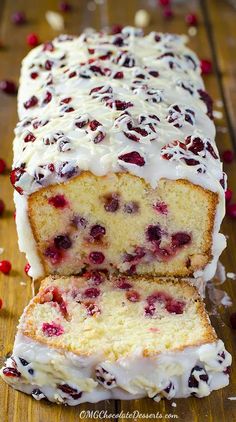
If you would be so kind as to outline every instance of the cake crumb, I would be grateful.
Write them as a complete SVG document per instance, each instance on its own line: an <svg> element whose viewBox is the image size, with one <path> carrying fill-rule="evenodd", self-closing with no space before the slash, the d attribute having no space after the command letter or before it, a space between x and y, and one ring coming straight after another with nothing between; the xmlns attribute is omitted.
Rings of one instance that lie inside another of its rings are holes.
<svg viewBox="0 0 236 422"><path fill-rule="evenodd" d="M142 9L141 9L136 12L134 19L135 26L137 26L143 28L148 26L150 22L150 16L149 14L146 10Z"/></svg>
<svg viewBox="0 0 236 422"><path fill-rule="evenodd" d="M63 17L59 13L51 11L47 11L45 15L46 19L48 23L52 28L53 29L57 31L61 31L64 30L64 21Z"/></svg>
<svg viewBox="0 0 236 422"><path fill-rule="evenodd" d="M228 397L228 399L232 401L236 400L236 396L231 396L233 397Z"/></svg>
<svg viewBox="0 0 236 422"><path fill-rule="evenodd" d="M171 405L171 406L176 408L177 406L176 402L172 402Z"/></svg>
<svg viewBox="0 0 236 422"><path fill-rule="evenodd" d="M215 103L218 108L222 108L223 106L223 101L219 99L220 100L216 100Z"/></svg>
<svg viewBox="0 0 236 422"><path fill-rule="evenodd" d="M219 119L219 120L223 118L223 113L221 111L215 110L213 112L213 116L215 119Z"/></svg>
<svg viewBox="0 0 236 422"><path fill-rule="evenodd" d="M191 26L188 30L188 31L189 36L196 36L197 32L198 32L196 27L195 26Z"/></svg>
<svg viewBox="0 0 236 422"><path fill-rule="evenodd" d="M22 282L21 280L20 285L24 286L28 284L27 283L23 281Z"/></svg>
<svg viewBox="0 0 236 422"><path fill-rule="evenodd" d="M230 272L229 272L225 275L227 275L227 278L234 280L236 280L236 273Z"/></svg>
<svg viewBox="0 0 236 422"><path fill-rule="evenodd" d="M4 251L4 248L0 248L0 253L1 255Z"/></svg>

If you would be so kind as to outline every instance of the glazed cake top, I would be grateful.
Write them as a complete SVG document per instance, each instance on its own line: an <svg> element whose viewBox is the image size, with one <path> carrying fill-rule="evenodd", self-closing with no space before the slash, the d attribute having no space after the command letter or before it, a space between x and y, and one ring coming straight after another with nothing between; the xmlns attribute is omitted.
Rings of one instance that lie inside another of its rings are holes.
<svg viewBox="0 0 236 422"><path fill-rule="evenodd" d="M11 176L12 183L19 192L27 195L46 185L63 182L85 170L89 170L96 175L104 175L110 172L128 171L143 178L155 187L162 176L172 179L183 178L223 195L224 176L214 140L215 128L212 119L212 100L205 91L200 72L199 62L195 54L185 46L187 37L153 32L145 37L139 29L127 27L118 35L109 35L102 33L83 34L79 37L63 35L32 50L23 61L18 105L20 121L15 129L16 138L14 144L14 169Z"/></svg>

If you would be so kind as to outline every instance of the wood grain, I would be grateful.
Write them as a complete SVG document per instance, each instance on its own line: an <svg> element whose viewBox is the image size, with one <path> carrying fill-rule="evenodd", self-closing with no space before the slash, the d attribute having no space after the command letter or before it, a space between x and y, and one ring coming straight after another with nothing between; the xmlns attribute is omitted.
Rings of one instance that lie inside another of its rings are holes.
<svg viewBox="0 0 236 422"><path fill-rule="evenodd" d="M234 23L236 14L221 0L203 0L201 4L196 1L179 2L174 6L175 18L164 22L155 0L149 2L133 0L108 0L100 4L82 0L78 1L74 0L72 12L65 15L66 32L78 34L86 27L94 27L98 29L114 23L133 24L135 11L144 7L149 11L152 19L148 30L155 30L182 33L188 30L183 19L188 11L197 10L200 20L197 35L190 40L190 45L200 57L213 59L216 72L206 78L207 88L214 98L225 102L226 116L223 108L218 108L223 114L222 119L216 121L217 127L217 141L220 151L233 147L235 124L236 89L234 84L236 65L233 59L235 55L236 31ZM136 420L155 420L151 413L159 415L159 421L176 419L183 422L200 421L226 422L236 420L236 403L228 400L228 396L235 396L236 387L236 374L234 364L230 386L221 391L215 392L209 397L200 400L192 398L187 400L176 400L177 407L172 407L170 402L164 401L157 403L147 399L128 402L111 401L99 403L95 405L86 404L75 408L63 407L43 402L38 402L23 394L14 391L0 381L0 420L4 422L43 422L47 420L57 422L73 422L82 419L80 415L81 410L105 410L109 413L128 412L140 412ZM9 174L0 176L0 196L5 202L7 209L0 221L0 246L5 249L0 259L9 259L14 266L10 276L0 276L0 296L4 300L4 308L0 314L0 360L2 364L5 355L11 351L18 319L31 296L30 282L24 273L25 258L18 250L13 214L12 189L9 182ZM0 79L12 79L18 81L20 63L28 50L25 41L26 34L32 31L38 33L43 42L58 35L45 21L45 11L50 10L57 10L57 0L43 0L39 1L25 0L0 0L0 38L6 47L0 50ZM12 158L12 145L13 131L16 121L16 98L0 94L0 156L6 159L10 169ZM235 308L222 308L212 314L212 321L219 335L224 341L229 351L235 355L236 341L235 335L229 327L229 315ZM234 257L236 249L235 223L226 218L222 229L229 237L227 250L223 253L222 261L228 271L236 272L236 263ZM21 27L15 27L10 22L10 16L14 10L25 10L28 17L28 24ZM234 186L236 181L236 164L226 166L230 186ZM236 298L235 281L228 281L222 288L228 292L235 304ZM135 420L135 415L131 419L121 416L118 421ZM224 48L227 38L232 39L231 44ZM92 4L96 6L93 12L87 8ZM107 421L114 420L109 415L102 420ZM209 310L213 312L213 306L209 302ZM92 419L84 417L85 422ZM225 22L222 26L222 15ZM150 417L146 418L147 413Z"/></svg>

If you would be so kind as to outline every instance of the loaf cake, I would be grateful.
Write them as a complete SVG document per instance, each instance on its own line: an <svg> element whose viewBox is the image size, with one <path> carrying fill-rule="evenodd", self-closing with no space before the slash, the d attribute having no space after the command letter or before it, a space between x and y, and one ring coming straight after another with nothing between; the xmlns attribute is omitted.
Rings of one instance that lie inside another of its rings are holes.
<svg viewBox="0 0 236 422"><path fill-rule="evenodd" d="M12 356L8 358L1 374L4 380L15 388L33 396L37 400L44 398L55 402L74 405L84 402L95 402L109 398L126 399L134 399L148 396L157 401L164 397L168 399L192 396L200 398L209 395L211 391L228 385L231 356L225 349L223 342L218 339L195 287L184 281L157 279L151 281L140 276L136 278L108 276L99 271L91 271L81 276L63 277L50 276L43 281L38 294L32 300L25 310L19 325Z"/></svg>
<svg viewBox="0 0 236 422"><path fill-rule="evenodd" d="M77 37L63 35L32 50L23 61L18 101L20 121L15 129L14 162L11 179L15 188L16 220L20 249L25 252L31 267L29 274L36 279L49 274L70 275L97 268L127 274L204 278L208 280L214 275L218 258L225 246L225 238L219 231L224 212L224 197L225 179L215 142L215 129L212 117L212 100L205 90L197 57L186 45L186 37L153 32L144 37L138 29L125 27L120 34L90 33Z"/></svg>

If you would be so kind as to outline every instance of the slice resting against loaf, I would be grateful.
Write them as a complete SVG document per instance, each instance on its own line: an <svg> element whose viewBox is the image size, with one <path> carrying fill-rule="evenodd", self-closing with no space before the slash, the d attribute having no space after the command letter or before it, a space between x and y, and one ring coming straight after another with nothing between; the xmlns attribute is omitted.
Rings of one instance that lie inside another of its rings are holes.
<svg viewBox="0 0 236 422"><path fill-rule="evenodd" d="M212 100L205 90L197 57L186 45L186 37L153 32L144 37L138 29L127 27L118 35L99 33L83 34L79 37L63 35L32 50L23 61L18 103L20 121L15 130L14 163L11 179L15 189L16 219L20 249L25 252L31 266L30 275L37 278L50 274L68 275L79 274L82 270L103 269L129 274L188 277L202 277L208 281L214 274L218 258L225 245L225 237L218 233L224 213L224 195L225 179L215 142L215 129L212 117Z"/></svg>
<svg viewBox="0 0 236 422"><path fill-rule="evenodd" d="M54 402L75 405L84 402L95 402L109 398L126 399L134 399L147 396L155 400L194 396L199 398L209 395L211 391L228 385L231 356L225 349L223 342L218 339L195 287L184 281L167 280L155 278L152 282L140 276L135 278L113 277L108 278L102 271L87 272L83 277L48 277L42 283L39 292L26 308L20 322L12 356L8 358L1 374L4 380L16 389L32 395L37 400L44 398Z"/></svg>

